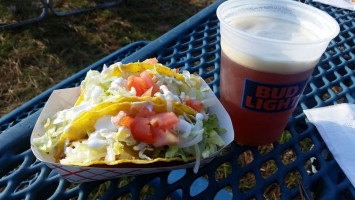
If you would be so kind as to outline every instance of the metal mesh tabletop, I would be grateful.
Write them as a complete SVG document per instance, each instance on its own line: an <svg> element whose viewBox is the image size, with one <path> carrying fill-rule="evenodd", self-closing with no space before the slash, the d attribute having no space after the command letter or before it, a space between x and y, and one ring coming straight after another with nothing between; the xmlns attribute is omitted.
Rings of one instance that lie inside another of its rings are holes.
<svg viewBox="0 0 355 200"><path fill-rule="evenodd" d="M188 199L192 198L203 199L264 199L270 190L278 189L281 199L298 199L302 197L313 199L355 199L355 190L334 159L314 126L309 123L302 111L304 109L329 105L345 102L354 103L355 95L355 13L317 3L308 3L327 12L335 18L340 24L341 32L330 44L317 66L300 102L291 117L286 128L288 132L288 138L280 142L276 142L266 147L257 147L241 146L235 143L222 155L217 157L210 163L200 168L197 175L190 169L158 173L120 179L79 184L71 184L40 162L36 160L29 148L29 138L38 114L26 107L22 113L31 113L18 120L16 125L5 127L0 135L0 199L66 199L75 198L84 199L88 198L115 199L122 197L137 199L141 197L142 188L150 188L147 199L164 199L169 196L175 199ZM206 80L217 95L219 87L220 38L219 33L219 23L214 12L222 1L218 1L163 36L124 59L124 63L140 60L151 57L157 57L160 62L174 68L181 68L200 75ZM90 67L96 68L122 58L122 54L113 56L111 60L99 62ZM275 168L272 174L265 174L263 168L271 163ZM222 179L218 176L221 168L230 168ZM297 176L298 184L288 184L284 179L291 179ZM71 87L71 83L66 83L63 87ZM249 159L241 162L246 154ZM80 74L80 79L84 78L84 74ZM243 181L250 181L246 185ZM303 143L309 144L306 148ZM33 102L31 106L38 104ZM289 154L290 158L285 160ZM268 147L268 151L263 150Z"/></svg>

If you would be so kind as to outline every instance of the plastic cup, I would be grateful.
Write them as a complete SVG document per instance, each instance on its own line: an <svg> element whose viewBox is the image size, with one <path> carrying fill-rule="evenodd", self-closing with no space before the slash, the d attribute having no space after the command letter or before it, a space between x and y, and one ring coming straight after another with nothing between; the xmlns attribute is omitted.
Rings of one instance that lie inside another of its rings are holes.
<svg viewBox="0 0 355 200"><path fill-rule="evenodd" d="M280 0L238 0L223 2L217 9L217 15L220 21L221 47L221 70L220 95L222 103L232 118L235 134L235 140L241 144L256 146L269 144L277 140L283 132L290 116L293 112L315 66L331 40L339 33L339 25L332 17L320 10L299 2Z"/></svg>

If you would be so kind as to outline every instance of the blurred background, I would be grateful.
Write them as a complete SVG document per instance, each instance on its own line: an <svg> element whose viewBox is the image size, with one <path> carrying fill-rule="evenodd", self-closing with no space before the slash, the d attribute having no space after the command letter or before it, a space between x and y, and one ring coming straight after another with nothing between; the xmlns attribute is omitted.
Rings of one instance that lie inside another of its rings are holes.
<svg viewBox="0 0 355 200"><path fill-rule="evenodd" d="M54 85L107 55L132 42L143 40L154 40L215 1L211 0L128 0L116 1L117 5L105 8L64 16L55 15L49 9L44 9L45 0L0 0L0 27L30 20L36 21L25 25L9 29L0 29L0 118L12 110ZM48 0L53 10L60 14L74 10L98 6L115 1L111 0Z"/></svg>

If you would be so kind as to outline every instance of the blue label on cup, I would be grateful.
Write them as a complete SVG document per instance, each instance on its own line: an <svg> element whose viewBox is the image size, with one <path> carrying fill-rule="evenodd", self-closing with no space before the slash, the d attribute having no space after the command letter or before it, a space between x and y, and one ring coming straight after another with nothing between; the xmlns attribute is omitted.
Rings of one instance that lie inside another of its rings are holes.
<svg viewBox="0 0 355 200"><path fill-rule="evenodd" d="M256 81L249 79L244 79L244 85L242 101L242 108L254 111L261 112L267 112L271 113L282 112L294 108L297 104L298 100L304 89L304 88L308 81L307 79L303 81L291 84L269 84Z"/></svg>

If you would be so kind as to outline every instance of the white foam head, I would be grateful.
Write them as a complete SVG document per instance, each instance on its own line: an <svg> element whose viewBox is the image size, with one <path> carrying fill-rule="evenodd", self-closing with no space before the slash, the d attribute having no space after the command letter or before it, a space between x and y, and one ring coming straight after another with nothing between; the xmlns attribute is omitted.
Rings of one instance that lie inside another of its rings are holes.
<svg viewBox="0 0 355 200"><path fill-rule="evenodd" d="M234 61L240 64L254 69L268 72L283 73L293 73L305 71L314 67L329 43L329 41L337 35L339 31L339 26L335 20L327 14L319 10L304 4L292 1L276 0L240 0L236 1L228 1L222 4L217 10L217 15L220 20L221 44L222 49L225 54Z"/></svg>

